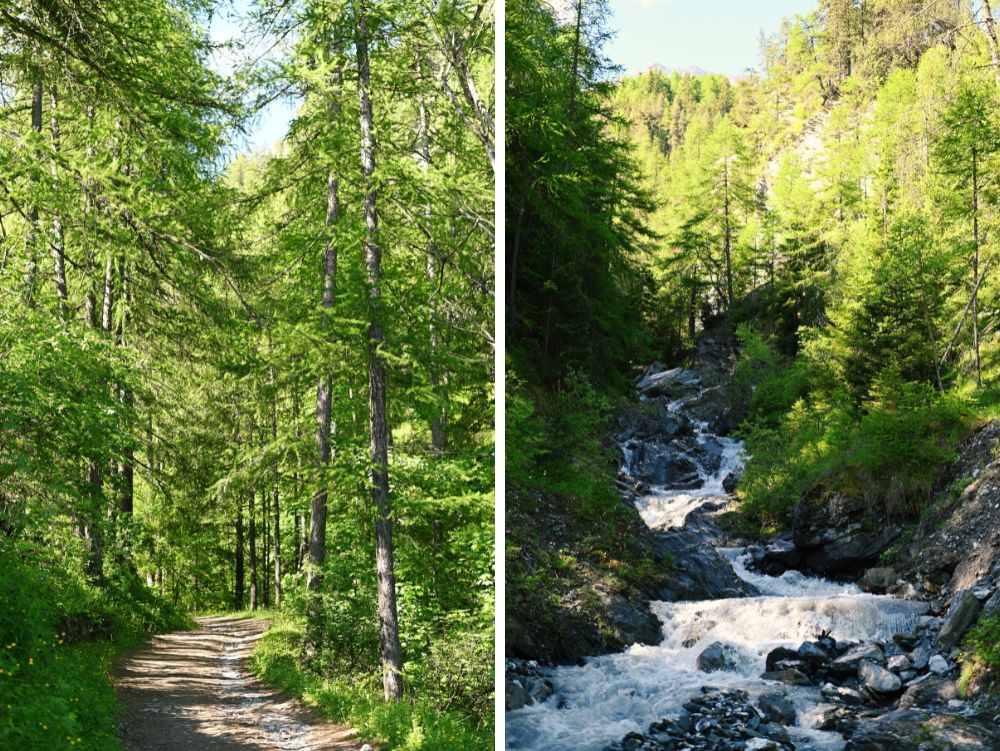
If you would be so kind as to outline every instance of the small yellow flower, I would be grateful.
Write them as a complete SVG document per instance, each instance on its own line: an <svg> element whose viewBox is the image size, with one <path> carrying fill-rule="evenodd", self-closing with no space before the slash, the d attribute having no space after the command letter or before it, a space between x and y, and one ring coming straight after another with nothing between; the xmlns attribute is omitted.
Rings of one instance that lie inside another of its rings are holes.
<svg viewBox="0 0 1000 751"><path fill-rule="evenodd" d="M28 663L29 665L33 665L33 658L29 658Z"/></svg>

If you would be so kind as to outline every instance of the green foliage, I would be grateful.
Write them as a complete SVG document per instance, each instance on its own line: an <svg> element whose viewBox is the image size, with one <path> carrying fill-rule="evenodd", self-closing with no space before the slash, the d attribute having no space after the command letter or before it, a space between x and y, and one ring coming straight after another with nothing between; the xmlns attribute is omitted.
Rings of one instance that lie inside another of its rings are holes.
<svg viewBox="0 0 1000 751"><path fill-rule="evenodd" d="M1000 616L995 614L982 616L978 621L969 631L964 638L965 651L964 662L974 665L985 670L989 676L994 682L1000 679Z"/></svg>
<svg viewBox="0 0 1000 751"><path fill-rule="evenodd" d="M301 697L332 721L350 725L358 729L360 735L388 751L442 751L459 748L475 751L491 748L493 735L491 713L482 710L491 705L492 685L484 685L482 666L488 661L492 667L492 650L478 643L474 632L460 636L452 635L438 646L427 662L414 662L406 671L414 689L402 702L386 704L382 698L380 680L360 682L350 673L333 672L325 678L303 670L299 662L303 639L302 622L287 619L277 621L257 644L250 666L256 675L295 696ZM471 663L481 662L470 670Z"/></svg>
<svg viewBox="0 0 1000 751"><path fill-rule="evenodd" d="M138 642L151 632L181 628L191 625L187 619L126 574L111 578L106 586L98 589L83 576L81 562L63 560L52 548L0 539L0 599L5 604L0 614L0 747L30 751L64 748L112 751L121 747L116 736L118 709L108 671L117 652Z"/></svg>

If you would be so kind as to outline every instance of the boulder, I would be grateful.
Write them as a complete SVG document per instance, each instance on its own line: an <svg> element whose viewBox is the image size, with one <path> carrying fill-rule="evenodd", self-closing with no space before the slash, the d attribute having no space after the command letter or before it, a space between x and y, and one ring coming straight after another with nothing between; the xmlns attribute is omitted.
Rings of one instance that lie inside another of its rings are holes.
<svg viewBox="0 0 1000 751"><path fill-rule="evenodd" d="M866 570L859 583L862 589L866 591L881 594L886 592L886 590L895 585L899 575L895 568L887 567L875 567Z"/></svg>
<svg viewBox="0 0 1000 751"><path fill-rule="evenodd" d="M533 704L534 700L518 679L507 679L505 682L505 707L506 711L514 711Z"/></svg>
<svg viewBox="0 0 1000 751"><path fill-rule="evenodd" d="M793 541L800 552L805 566L814 571L833 576L851 574L877 561L880 554L901 536L901 527L891 523L873 524L867 517L867 507L862 503L833 492L823 500L809 499L798 504L793 514Z"/></svg>
<svg viewBox="0 0 1000 751"><path fill-rule="evenodd" d="M823 663L828 660L830 656L828 652L815 642L803 642L797 649L797 656L813 665L818 665Z"/></svg>
<svg viewBox="0 0 1000 751"><path fill-rule="evenodd" d="M910 658L913 668L917 670L923 670L927 668L932 652L929 646L925 644L921 644L910 654Z"/></svg>
<svg viewBox="0 0 1000 751"><path fill-rule="evenodd" d="M770 691L764 693L758 698L757 705L769 722L775 722L785 726L795 724L796 716L795 706L783 691Z"/></svg>
<svg viewBox="0 0 1000 751"><path fill-rule="evenodd" d="M665 601L704 600L752 596L759 594L755 587L737 576L729 562L699 536L690 530L675 528L656 532L655 537L657 558L669 563L671 570L668 582L656 592L656 599Z"/></svg>
<svg viewBox="0 0 1000 751"><path fill-rule="evenodd" d="M714 642L701 652L696 659L696 667L703 672L728 671L732 672L739 669L740 654L738 649L732 645L721 642Z"/></svg>
<svg viewBox="0 0 1000 751"><path fill-rule="evenodd" d="M771 680L791 685L806 686L814 686L814 681L802 671L792 668L764 672L760 677L765 680Z"/></svg>
<svg viewBox="0 0 1000 751"><path fill-rule="evenodd" d="M911 668L911 661L904 655L896 655L889 658L887 664L888 670L898 674L907 671Z"/></svg>
<svg viewBox="0 0 1000 751"><path fill-rule="evenodd" d="M773 671L790 667L797 668L801 667L803 661L800 657L798 651L783 647L777 647L769 652L765 660L766 671Z"/></svg>
<svg viewBox="0 0 1000 751"><path fill-rule="evenodd" d="M830 683L826 683L821 688L821 695L832 700L837 700L847 705L854 706L861 706L864 702L864 698L861 693L851 688L839 686Z"/></svg>
<svg viewBox="0 0 1000 751"><path fill-rule="evenodd" d="M970 589L966 589L957 594L943 622L938 638L938 644L941 649L948 649L957 643L961 637L974 620L982 606L981 602Z"/></svg>
<svg viewBox="0 0 1000 751"><path fill-rule="evenodd" d="M693 393L700 385L701 379L697 373L682 368L664 369L661 364L654 362L639 381L636 386L639 396L648 399L659 397L666 397L670 399L675 399L687 394Z"/></svg>
<svg viewBox="0 0 1000 751"><path fill-rule="evenodd" d="M923 679L908 686L900 698L899 703L899 708L930 707L944 705L949 701L957 698L957 687L956 682L941 676L929 675Z"/></svg>
<svg viewBox="0 0 1000 751"><path fill-rule="evenodd" d="M832 674L844 677L857 674L862 661L866 661L882 667L886 664L886 659L881 649L875 644L869 643L855 646L829 664L829 669Z"/></svg>
<svg viewBox="0 0 1000 751"><path fill-rule="evenodd" d="M948 671L950 667L947 661L943 656L936 654L930 658L928 665L930 671L936 675L942 675Z"/></svg>
<svg viewBox="0 0 1000 751"><path fill-rule="evenodd" d="M859 666L859 679L864 686L878 693L894 693L900 690L902 686L902 681L898 676L882 667L866 660L862 660Z"/></svg>
<svg viewBox="0 0 1000 751"><path fill-rule="evenodd" d="M919 751L923 749L950 749L965 751L993 751L1000 747L1000 728L990 720L951 714L932 715L925 711L912 709L899 709L872 720L862 721L846 745L845 751Z"/></svg>

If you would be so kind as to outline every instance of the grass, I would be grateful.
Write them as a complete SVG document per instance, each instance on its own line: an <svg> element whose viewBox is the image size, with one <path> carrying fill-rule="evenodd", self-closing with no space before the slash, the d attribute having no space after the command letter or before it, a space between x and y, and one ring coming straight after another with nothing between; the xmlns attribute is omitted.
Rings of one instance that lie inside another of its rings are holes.
<svg viewBox="0 0 1000 751"><path fill-rule="evenodd" d="M301 620L282 615L276 617L268 631L256 646L251 662L251 671L263 680L293 696L303 700L332 722L355 727L361 738L383 751L485 751L493 748L493 725L481 727L461 712L439 709L420 696L407 695L400 703L387 704L379 691L350 675L319 676L304 670L300 662L304 632Z"/></svg>

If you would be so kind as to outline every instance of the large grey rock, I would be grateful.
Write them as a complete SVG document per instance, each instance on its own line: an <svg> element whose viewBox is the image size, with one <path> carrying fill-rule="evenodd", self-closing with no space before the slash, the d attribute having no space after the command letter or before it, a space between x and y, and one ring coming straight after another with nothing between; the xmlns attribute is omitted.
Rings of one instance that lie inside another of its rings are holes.
<svg viewBox="0 0 1000 751"><path fill-rule="evenodd" d="M765 660L766 671L772 671L790 668L802 668L805 660L800 656L798 651L785 647L777 647L769 652Z"/></svg>
<svg viewBox="0 0 1000 751"><path fill-rule="evenodd" d="M514 711L533 704L534 700L518 679L507 679L505 682L505 707L506 711Z"/></svg>
<svg viewBox="0 0 1000 751"><path fill-rule="evenodd" d="M850 676L857 673L863 660L881 666L886 665L886 659L880 647L872 643L858 645L850 649L843 655L829 664L831 674L842 676Z"/></svg>
<svg viewBox="0 0 1000 751"><path fill-rule="evenodd" d="M762 694L758 699L757 705L769 722L774 722L784 725L793 725L796 719L796 711L794 705L783 691L769 691Z"/></svg>
<svg viewBox="0 0 1000 751"><path fill-rule="evenodd" d="M910 670L912 665L908 657L904 655L894 655L888 659L887 665L887 669L898 674Z"/></svg>
<svg viewBox="0 0 1000 751"><path fill-rule="evenodd" d="M771 680L791 685L806 686L814 686L814 681L802 671L792 668L764 672L760 677L765 680Z"/></svg>
<svg viewBox="0 0 1000 751"><path fill-rule="evenodd" d="M906 688L899 701L899 708L924 707L930 707L944 705L949 701L957 698L957 687L956 682L943 677L930 674L922 680Z"/></svg>
<svg viewBox="0 0 1000 751"><path fill-rule="evenodd" d="M654 362L635 386L640 396L649 399L660 397L675 399L686 394L692 393L699 387L701 380L697 373L681 368L676 368L664 370L662 365Z"/></svg>
<svg viewBox="0 0 1000 751"><path fill-rule="evenodd" d="M960 592L955 598L943 622L938 639L938 644L941 649L948 649L958 642L961 637L974 620L982 606L981 602L971 590L967 589Z"/></svg>
<svg viewBox="0 0 1000 751"><path fill-rule="evenodd" d="M948 749L952 751L996 751L1000 746L1000 728L990 720L951 714L931 714L925 711L913 709L900 709L872 720L863 721L848 742L845 751L925 751L929 749Z"/></svg>
<svg viewBox="0 0 1000 751"><path fill-rule="evenodd" d="M671 568L668 583L658 590L656 599L667 601L704 600L751 596L759 594L756 588L738 577L729 562L699 536L689 530L677 528L656 532L657 557L668 562Z"/></svg>
<svg viewBox="0 0 1000 751"><path fill-rule="evenodd" d="M879 693L893 693L900 690L902 683L901 679L896 675L882 667L866 660L862 660L859 667L859 679L865 687Z"/></svg>
<svg viewBox="0 0 1000 751"><path fill-rule="evenodd" d="M899 537L902 528L892 523L872 524L867 518L867 509L864 504L834 492L823 500L811 499L798 503L793 515L793 540L802 557L805 567L829 575L853 573L877 561L880 554Z"/></svg>
<svg viewBox="0 0 1000 751"><path fill-rule="evenodd" d="M864 697L856 690L848 687L838 686L831 683L826 683L821 688L821 694L828 699L837 700L847 705L854 706L861 706L864 702Z"/></svg>
<svg viewBox="0 0 1000 751"><path fill-rule="evenodd" d="M866 570L859 583L862 589L869 592L880 594L884 592L895 584L899 576L895 568L888 567L874 567Z"/></svg>
<svg viewBox="0 0 1000 751"><path fill-rule="evenodd" d="M696 659L696 667L703 672L728 671L732 672L739 669L740 655L739 650L732 645L721 642L714 642L701 652Z"/></svg>
<svg viewBox="0 0 1000 751"><path fill-rule="evenodd" d="M928 665L930 671L936 675L942 675L948 671L950 667L946 659L940 655L935 655L930 658Z"/></svg>

